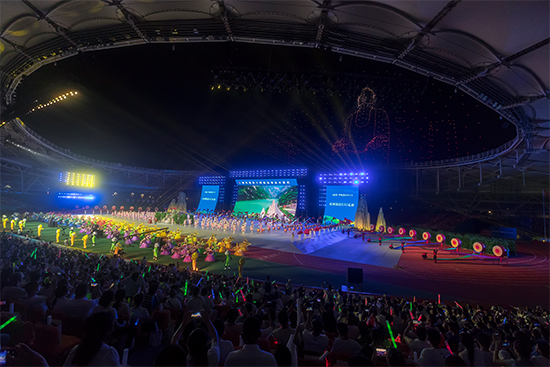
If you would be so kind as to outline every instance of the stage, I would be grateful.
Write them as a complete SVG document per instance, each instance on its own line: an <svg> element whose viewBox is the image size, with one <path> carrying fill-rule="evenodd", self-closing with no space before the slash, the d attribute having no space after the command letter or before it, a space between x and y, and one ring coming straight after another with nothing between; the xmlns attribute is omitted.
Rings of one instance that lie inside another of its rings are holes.
<svg viewBox="0 0 550 367"><path fill-rule="evenodd" d="M290 277L294 283L320 287L323 282L328 282L337 288L347 284L347 268L362 268L364 275L362 290L370 293L434 299L440 294L443 302L472 302L486 304L537 306L549 308L550 285L548 243L517 243L517 257L509 259L507 264L484 260L468 259L435 262L422 259L421 254L426 253L431 257L430 247L407 246L403 254L400 249L390 249L389 245L400 247L401 241L397 239L391 242L385 239L379 247L377 234L370 234L371 242L362 241L361 237L353 238L353 231L349 236L340 230L302 239L297 234L292 243L290 232L276 231L257 233L235 233L191 226L157 223L158 228L166 227L171 231L179 230L183 236L197 231L199 237L207 239L214 233L218 240L231 236L236 243L247 239L252 244L244 254L246 261L242 275L254 279L264 279L267 274L275 281L285 283ZM227 271L223 269L224 254L217 254L217 262L205 262L203 256L199 257L198 266L201 271L234 275L239 257L233 256L233 268ZM152 248L141 249L137 243L125 250L124 259L141 260L145 255L148 260L152 260ZM110 241L102 237L95 248L88 246L87 251L109 254ZM54 228L45 228L43 239L49 241L54 238ZM158 261L152 262L164 264L177 263L169 256L160 256ZM440 250L439 258L460 257ZM118 222L121 218L103 215L104 219L112 219ZM75 249L82 249L82 242L77 241ZM184 268L188 265L179 260L180 266ZM139 221L125 220L130 223Z"/></svg>

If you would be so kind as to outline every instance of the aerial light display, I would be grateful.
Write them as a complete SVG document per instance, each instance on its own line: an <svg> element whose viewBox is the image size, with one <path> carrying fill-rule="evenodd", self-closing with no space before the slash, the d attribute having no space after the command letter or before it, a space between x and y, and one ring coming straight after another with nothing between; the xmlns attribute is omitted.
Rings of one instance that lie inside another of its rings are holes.
<svg viewBox="0 0 550 367"><path fill-rule="evenodd" d="M59 181L66 186L86 187L90 188L94 188L96 185L96 174L84 173L71 172L67 171L59 173Z"/></svg>

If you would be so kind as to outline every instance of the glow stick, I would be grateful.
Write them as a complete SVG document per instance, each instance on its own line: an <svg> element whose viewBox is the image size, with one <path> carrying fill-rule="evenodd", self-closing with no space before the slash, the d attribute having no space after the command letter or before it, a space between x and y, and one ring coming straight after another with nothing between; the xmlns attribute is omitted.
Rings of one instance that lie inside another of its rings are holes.
<svg viewBox="0 0 550 367"><path fill-rule="evenodd" d="M462 309L464 308L458 303L459 302L454 301L456 305L460 307Z"/></svg>
<svg viewBox="0 0 550 367"><path fill-rule="evenodd" d="M17 315L12 317L3 324L0 326L0 330L4 328L4 327L8 325L12 322L17 318Z"/></svg>
<svg viewBox="0 0 550 367"><path fill-rule="evenodd" d="M120 365L124 366L128 366L127 365L129 350L127 347L126 349L124 349L123 353L122 364Z"/></svg>
<svg viewBox="0 0 550 367"><path fill-rule="evenodd" d="M397 348L397 344L396 344L392 329L391 328L390 322L387 320L386 319L386 324L392 341L394 348L398 349Z"/></svg>
<svg viewBox="0 0 550 367"><path fill-rule="evenodd" d="M186 279L184 291L184 296L188 295L187 294L188 282Z"/></svg>
<svg viewBox="0 0 550 367"><path fill-rule="evenodd" d="M247 277L246 285L247 284L248 286L249 282L249 278Z"/></svg>
<svg viewBox="0 0 550 367"><path fill-rule="evenodd" d="M212 299L215 299L215 295L213 289L211 289L212 297Z"/></svg>
<svg viewBox="0 0 550 367"><path fill-rule="evenodd" d="M447 341L444 337L442 333L440 333L441 337L445 342L446 347L451 354L452 355L453 353Z"/></svg>
<svg viewBox="0 0 550 367"><path fill-rule="evenodd" d="M203 278L201 277L199 281L196 286L197 288L201 282Z"/></svg>
<svg viewBox="0 0 550 367"><path fill-rule="evenodd" d="M98 262L97 269L96 271L99 271L100 265Z"/></svg>
<svg viewBox="0 0 550 367"><path fill-rule="evenodd" d="M438 296L438 304L441 304L441 298L439 293Z"/></svg>

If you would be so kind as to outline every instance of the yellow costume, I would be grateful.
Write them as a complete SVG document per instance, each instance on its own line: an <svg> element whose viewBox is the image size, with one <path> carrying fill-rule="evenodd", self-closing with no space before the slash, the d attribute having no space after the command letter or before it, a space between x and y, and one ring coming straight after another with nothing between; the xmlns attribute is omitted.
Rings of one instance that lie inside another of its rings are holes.
<svg viewBox="0 0 550 367"><path fill-rule="evenodd" d="M192 257L192 270L194 271L198 271L197 262L198 256L199 258L199 254L198 252L194 252L191 257Z"/></svg>
<svg viewBox="0 0 550 367"><path fill-rule="evenodd" d="M70 235L71 239L71 246L74 246L74 244L77 234L76 236L76 232L72 231L71 231Z"/></svg>
<svg viewBox="0 0 550 367"><path fill-rule="evenodd" d="M38 224L37 234L38 232L38 237L41 237L41 234L43 227L41 223L39 226Z"/></svg>
<svg viewBox="0 0 550 367"><path fill-rule="evenodd" d="M56 231L56 243L59 243L60 242L60 238L61 230L59 227Z"/></svg>
<svg viewBox="0 0 550 367"><path fill-rule="evenodd" d="M22 221L24 220L20 221L18 225L19 225L19 229L22 231L23 231L24 225L24 221Z"/></svg>
<svg viewBox="0 0 550 367"><path fill-rule="evenodd" d="M87 248L88 235L87 234L82 237L83 245L84 248Z"/></svg>
<svg viewBox="0 0 550 367"><path fill-rule="evenodd" d="M14 228L16 221L15 219L12 219L10 223L11 225L11 229L13 232Z"/></svg>
<svg viewBox="0 0 550 367"><path fill-rule="evenodd" d="M2 219L3 223L3 228L6 229L7 227L8 218L6 217L5 217Z"/></svg>
<svg viewBox="0 0 550 367"><path fill-rule="evenodd" d="M242 270L244 265L246 261L244 258L241 258L239 261L238 271L240 279L241 277L242 279Z"/></svg>

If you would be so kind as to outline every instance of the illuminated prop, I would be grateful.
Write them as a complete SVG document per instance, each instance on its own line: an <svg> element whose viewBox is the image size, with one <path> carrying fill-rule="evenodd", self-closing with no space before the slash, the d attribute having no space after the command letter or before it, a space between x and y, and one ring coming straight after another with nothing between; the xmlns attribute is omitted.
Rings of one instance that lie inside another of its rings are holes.
<svg viewBox="0 0 550 367"><path fill-rule="evenodd" d="M440 243L445 243L446 239L445 235L441 234L437 234L436 239L437 242Z"/></svg>
<svg viewBox="0 0 550 367"><path fill-rule="evenodd" d="M388 234L392 235L393 233L394 235L395 229L393 227L389 227L387 230Z"/></svg>
<svg viewBox="0 0 550 367"><path fill-rule="evenodd" d="M355 216L355 228L363 231L369 229L371 225L370 220L370 214L368 211L368 207L366 197L365 195L361 195Z"/></svg>
<svg viewBox="0 0 550 367"><path fill-rule="evenodd" d="M482 243L480 242L476 242L473 244L473 248L474 252L478 253L482 253L484 251L485 247L486 246Z"/></svg>
<svg viewBox="0 0 550 367"><path fill-rule="evenodd" d="M343 152L350 153L359 154L363 153L362 160L367 160L379 162L382 161L389 162L390 134L390 128L388 115L384 109L375 108L376 95L372 89L364 87L357 99L358 105L357 111L347 117L346 126L342 138L335 143L332 148L334 153L339 153Z"/></svg>
<svg viewBox="0 0 550 367"><path fill-rule="evenodd" d="M63 183L68 186L89 187L95 187L96 183L96 178L95 174L80 173L70 172L59 173L59 181Z"/></svg>
<svg viewBox="0 0 550 367"><path fill-rule="evenodd" d="M457 238L452 238L451 241L451 246L455 248L457 248L461 246L462 244L461 240Z"/></svg>
<svg viewBox="0 0 550 367"><path fill-rule="evenodd" d="M400 236L404 236L406 233L406 229L401 227L402 228L399 228L398 232Z"/></svg>
<svg viewBox="0 0 550 367"><path fill-rule="evenodd" d="M505 252L502 246L498 245L495 245L492 249L493 254L498 257L500 257L504 256Z"/></svg>
<svg viewBox="0 0 550 367"><path fill-rule="evenodd" d="M411 239L414 239L412 240L416 239L417 233L415 230L411 229L409 232L409 237L411 237Z"/></svg>
<svg viewBox="0 0 550 367"><path fill-rule="evenodd" d="M428 232L423 232L422 237L424 240L429 241L431 238L431 234Z"/></svg>

